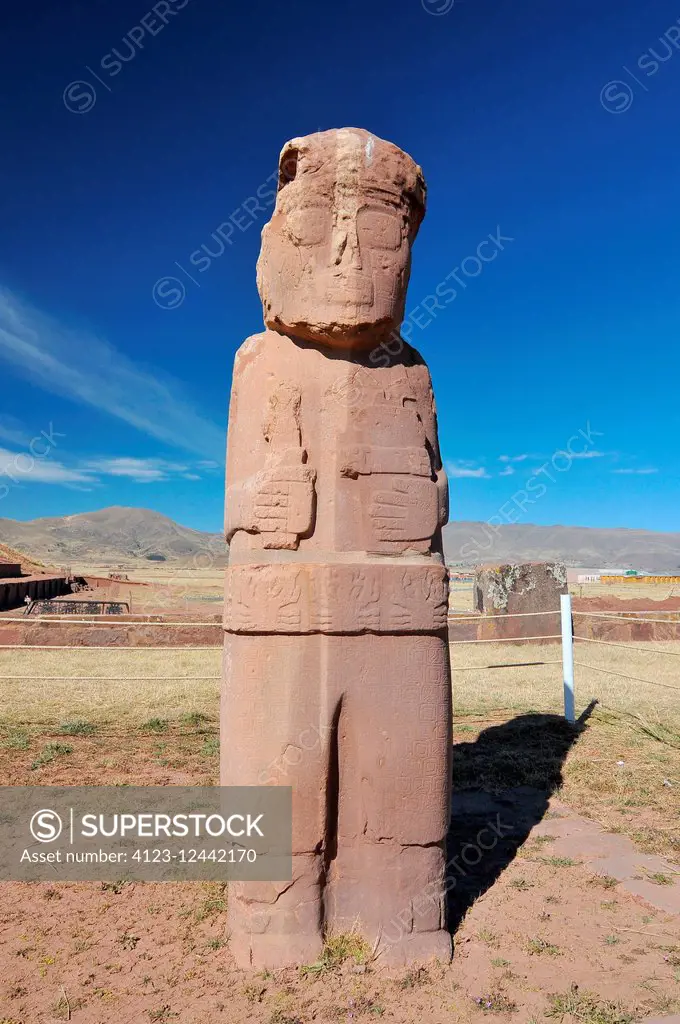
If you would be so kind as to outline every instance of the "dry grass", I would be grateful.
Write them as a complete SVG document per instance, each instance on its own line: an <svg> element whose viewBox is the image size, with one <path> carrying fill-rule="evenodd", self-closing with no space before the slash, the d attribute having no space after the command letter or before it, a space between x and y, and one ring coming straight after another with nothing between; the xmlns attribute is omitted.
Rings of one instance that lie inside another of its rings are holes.
<svg viewBox="0 0 680 1024"><path fill-rule="evenodd" d="M576 646L576 661L665 684L661 686L641 683L577 666L576 673L577 714L583 713L591 701L599 702L570 749L561 768L560 795L574 809L601 822L607 829L627 834L643 849L680 859L680 842L677 825L680 814L680 658L642 652L641 648L680 652L680 643L656 644L634 644L635 651L583 643ZM485 669L481 666L522 661L546 662L560 657L560 645L487 644L452 647L452 661L455 668L481 667L471 671L454 671L454 732L457 740L474 741L490 725L505 723L517 716L561 712L561 665L538 664L534 667ZM526 724L526 743L512 745L510 762L501 749L487 749L485 759L474 759L474 776L466 782L497 789L507 785L537 785L550 774L548 764L559 742L555 724L545 731ZM523 719L518 717L517 728L523 728ZM517 747L525 752L518 758Z"/></svg>
<svg viewBox="0 0 680 1024"><path fill-rule="evenodd" d="M562 706L562 665L547 663L561 660L561 644L498 643L451 645L455 709L459 714L507 709L512 710L559 711ZM585 708L593 698L610 708L629 713L638 713L653 719L675 718L676 728L680 721L680 642L649 642L631 643L632 650L579 641L575 644L577 710ZM614 671L648 680L650 685L607 674ZM522 662L536 663L529 667L506 667ZM659 652L671 652L669 656L647 653L650 649Z"/></svg>
<svg viewBox="0 0 680 1024"><path fill-rule="evenodd" d="M224 569L215 567L202 569L193 569L189 567L165 566L161 563L144 563L114 569L110 566L93 565L87 566L82 565L73 567L73 572L77 575L93 575L105 577L112 572L122 573L128 577L129 581L170 587L186 592L207 591L224 596Z"/></svg>
<svg viewBox="0 0 680 1024"><path fill-rule="evenodd" d="M574 596L588 598L612 597L623 600L649 600L651 609L656 602L680 597L680 584L667 584L642 583L632 580L628 583L609 584L605 583L569 584L569 590Z"/></svg>
<svg viewBox="0 0 680 1024"><path fill-rule="evenodd" d="M584 584L573 583L569 584L569 591L573 596L587 598L599 598L606 597L624 600L649 600L649 608L653 609L655 603L674 597L680 597L680 585L664 584L646 584L632 581L628 583L616 584L592 583ZM473 583L453 580L451 585L450 610L459 612L473 611Z"/></svg>
<svg viewBox="0 0 680 1024"><path fill-rule="evenodd" d="M473 586L471 582L460 582L452 580L450 585L449 608L452 611L473 613Z"/></svg>
<svg viewBox="0 0 680 1024"><path fill-rule="evenodd" d="M0 651L0 721L49 724L64 717L142 721L162 712L162 717L178 717L190 703L197 711L216 712L220 682L221 661L220 650L155 651L142 648L76 648L66 651L17 649ZM560 644L498 643L455 645L451 646L455 711L457 716L507 712L558 712L562 709L561 654ZM579 642L576 647L576 662L651 680L664 686L639 683L576 665L577 711L585 708L594 697L602 708L644 721L651 731L659 731L668 742L680 740L680 643L633 643L634 651ZM68 676L67 681L42 680L40 676ZM671 656L647 653L642 648L673 652ZM135 677L158 676L156 680L136 682ZM33 677L31 681L12 679L16 675ZM115 681L101 678L119 676Z"/></svg>
<svg viewBox="0 0 680 1024"><path fill-rule="evenodd" d="M577 810L601 821L607 828L629 834L641 847L678 858L680 851L676 824L680 813L680 690L664 687L680 687L680 658L642 652L641 647L680 652L680 644L647 643L632 651L589 644L577 645L577 661L646 678L666 686L638 683L578 666L576 679L577 713L582 713L593 699L599 702L583 730L564 744L565 760L552 783L561 785L560 796ZM94 724L101 730L132 731L154 719L170 725L170 737L188 711L216 722L219 711L219 678L221 651L129 651L79 648L71 651L0 651L0 743L19 751L25 736L73 722ZM498 643L452 646L452 653L456 741L478 746L470 778L457 777L457 784L501 788L508 785L542 785L548 778L546 757L554 762L561 735L558 719L542 720L541 715L562 713L561 665L547 663L560 659L560 645ZM527 743L513 744L511 764L500 747L478 745L477 737L491 727L516 721L516 728L526 728ZM181 678L138 681L135 676L171 676ZM64 681L40 680L42 675L70 676ZM519 663L536 663L529 667L484 667ZM32 681L12 679L12 675L33 676Z"/></svg>
<svg viewBox="0 0 680 1024"><path fill-rule="evenodd" d="M137 725L152 718L177 719L187 710L213 715L217 712L219 697L219 678L221 667L220 650L194 651L157 651L143 649L117 649L75 648L69 651L25 650L0 651L0 725L51 725L69 719L82 719L102 724ZM39 676L70 676L67 680L42 680ZM12 674L34 677L32 681L11 679ZM134 677L157 676L158 679L139 681ZM162 680L163 676L176 676L182 678ZM103 678L113 676L121 677L114 680Z"/></svg>

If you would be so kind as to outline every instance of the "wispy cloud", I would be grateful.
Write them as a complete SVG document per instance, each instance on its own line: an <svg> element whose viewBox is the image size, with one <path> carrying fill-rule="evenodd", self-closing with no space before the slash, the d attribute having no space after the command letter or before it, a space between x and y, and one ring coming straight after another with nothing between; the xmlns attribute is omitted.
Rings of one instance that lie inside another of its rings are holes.
<svg viewBox="0 0 680 1024"><path fill-rule="evenodd" d="M18 452L0 448L0 478L8 478L14 483L24 484L29 482L55 484L68 484L81 483L90 484L94 481L92 475L80 468L68 467L61 462L50 458L40 459L31 457L25 452Z"/></svg>
<svg viewBox="0 0 680 1024"><path fill-rule="evenodd" d="M149 483L166 481L177 476L189 480L201 480L200 475L195 472L193 466L157 458L116 457L91 459L86 464L87 469L96 473L117 477L125 477L139 483Z"/></svg>
<svg viewBox="0 0 680 1024"><path fill-rule="evenodd" d="M514 475L516 471L513 466L508 464L499 474L500 477L504 477Z"/></svg>
<svg viewBox="0 0 680 1024"><path fill-rule="evenodd" d="M0 288L0 358L10 364L16 373L47 391L93 407L127 423L148 435L178 448L195 452L209 459L219 458L224 446L223 430L202 416L182 395L179 383L165 379L139 366L104 340L84 331L69 329L18 299L9 290Z"/></svg>
<svg viewBox="0 0 680 1024"><path fill-rule="evenodd" d="M106 477L126 478L136 483L147 484L175 480L199 481L222 468L218 462L211 460L177 462L160 457L143 458L130 456L68 457L58 460L50 453L58 446L56 439L65 436L53 430L51 423L49 433L44 431L32 439L19 421L5 417L0 419L0 439L7 438L15 443L15 449L0 446L0 487L6 489L9 481L14 485L23 485L31 483L61 485L82 490L102 486Z"/></svg>
<svg viewBox="0 0 680 1024"><path fill-rule="evenodd" d="M449 477L454 478L491 479L485 467L475 467L474 465L463 462L456 463L446 462L446 471Z"/></svg>
<svg viewBox="0 0 680 1024"><path fill-rule="evenodd" d="M613 473L624 475L651 475L660 472L657 468L621 468L612 470Z"/></svg>
<svg viewBox="0 0 680 1024"><path fill-rule="evenodd" d="M519 455L514 456L504 455L499 456L499 461L506 463L516 463L525 461L531 457L528 453L524 453Z"/></svg>
<svg viewBox="0 0 680 1024"><path fill-rule="evenodd" d="M498 456L499 461L509 466L512 464L522 463L528 460L534 460L539 461L552 456L533 453L523 453L515 456L505 455ZM569 458L574 459L588 459L605 457L608 453L595 450L574 451L569 448ZM499 475L511 475L504 471Z"/></svg>

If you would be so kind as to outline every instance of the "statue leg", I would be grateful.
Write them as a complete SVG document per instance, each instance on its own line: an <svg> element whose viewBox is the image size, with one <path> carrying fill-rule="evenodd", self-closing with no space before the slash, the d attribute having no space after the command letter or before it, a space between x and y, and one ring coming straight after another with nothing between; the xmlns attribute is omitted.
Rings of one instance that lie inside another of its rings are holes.
<svg viewBox="0 0 680 1024"><path fill-rule="evenodd" d="M277 967L316 962L323 946L323 913L322 898L324 874L323 848L326 823L325 804L329 738L332 734L319 670L323 636L299 636L226 634L221 723L221 785L268 785L293 787L293 882L234 882L229 885L228 910L231 949L240 967Z"/></svg>
<svg viewBox="0 0 680 1024"><path fill-rule="evenodd" d="M398 964L451 957L452 943L445 923L445 840L450 814L451 726L451 693L447 638L443 635L369 635L342 638L342 670L345 687L338 727L338 799L337 854L329 866L327 896L327 928L338 933L356 929L379 950L379 963Z"/></svg>

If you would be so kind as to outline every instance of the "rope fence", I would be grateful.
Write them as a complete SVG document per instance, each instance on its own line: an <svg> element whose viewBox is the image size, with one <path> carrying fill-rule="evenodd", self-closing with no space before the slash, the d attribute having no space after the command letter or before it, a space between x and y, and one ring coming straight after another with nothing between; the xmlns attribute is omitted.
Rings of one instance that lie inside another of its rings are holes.
<svg viewBox="0 0 680 1024"><path fill-rule="evenodd" d="M456 614L449 616L454 622L475 621L499 618L503 619L514 618L519 618L548 615L554 616L561 614L558 609L553 611L541 611L518 613L513 613L479 614L471 616L460 616Z"/></svg>
<svg viewBox="0 0 680 1024"><path fill-rule="evenodd" d="M142 653L152 651L221 651L224 647L207 645L201 646L157 646L123 647L114 645L97 647L85 647L70 645L28 645L20 644L16 645L6 644L0 646L0 650L32 651L41 650L61 651L66 650L97 653L105 652L128 653Z"/></svg>
<svg viewBox="0 0 680 1024"><path fill-rule="evenodd" d="M671 656L680 656L680 651L664 651L646 647L635 647L634 645L596 639L597 638L582 637L575 634L573 639L584 642L593 643L606 646L628 649L638 652L664 655Z"/></svg>
<svg viewBox="0 0 680 1024"><path fill-rule="evenodd" d="M668 689L680 691L680 687L676 687L671 684L662 683L662 682L645 679L641 677L628 675L620 672L603 668L599 666L594 666L578 661L575 665L603 673L617 676L625 679L663 687Z"/></svg>
<svg viewBox="0 0 680 1024"><path fill-rule="evenodd" d="M209 627L218 628L222 625L221 620L209 622L197 622L193 621L175 622L140 620L103 621L96 619L76 619L68 615L60 616L0 617L0 626L5 623L15 623L27 625L38 623L77 625L95 625L101 627L109 627L124 628L137 626L150 627Z"/></svg>
<svg viewBox="0 0 680 1024"><path fill-rule="evenodd" d="M552 635L529 637L505 638L478 639L474 639L455 641L449 641L449 646L483 643L516 642L517 640L526 641L538 641L554 639L560 639L562 634L552 634Z"/></svg>
<svg viewBox="0 0 680 1024"><path fill-rule="evenodd" d="M635 622L657 623L667 625L674 625L676 621L680 623L680 611L668 612L668 614L673 614L678 615L678 620L674 620L650 618L639 618L637 613L632 612L625 615L620 615L574 610L573 615L604 619L612 621ZM639 612L640 616L654 613L649 613Z"/></svg>
<svg viewBox="0 0 680 1024"><path fill-rule="evenodd" d="M109 681L117 681L123 679L130 681L193 681L216 680L221 679L220 675L208 676L131 676L127 674L122 675L104 676L43 676L39 675L19 676L14 675L10 677L12 681L81 681L85 680L90 682Z"/></svg>
<svg viewBox="0 0 680 1024"><path fill-rule="evenodd" d="M680 612L662 610L657 613L650 610L622 614L573 610L571 594L561 595L561 609L528 612L466 615L449 614L449 624L538 617L545 616L560 617L561 632L546 635L449 640L450 647L474 644L498 644L562 640L561 658L549 660L494 663L476 666L452 666L452 672L473 672L561 665L563 670L564 706L565 717L571 722L575 722L574 668L585 669L652 686L680 692L680 686L623 672L615 668L605 668L574 659L574 643L588 643L640 653L680 657L680 650L665 650L580 635L574 631L574 618L578 616L602 621L652 623L680 626ZM98 618L77 618L67 616L20 616L0 617L0 627L5 623L26 625L37 624L124 628L221 628L221 621L159 621L150 619L129 621L104 621ZM113 652L141 654L151 652L219 652L223 647L216 645L131 646L105 645L93 647L68 645L0 644L0 651L74 651L92 653ZM163 681L217 681L220 675L144 675L134 676L124 673L119 675L92 676L40 675L13 675L0 678L15 681L79 681L104 682L125 679L132 682ZM677 620L645 617L657 614L678 616Z"/></svg>

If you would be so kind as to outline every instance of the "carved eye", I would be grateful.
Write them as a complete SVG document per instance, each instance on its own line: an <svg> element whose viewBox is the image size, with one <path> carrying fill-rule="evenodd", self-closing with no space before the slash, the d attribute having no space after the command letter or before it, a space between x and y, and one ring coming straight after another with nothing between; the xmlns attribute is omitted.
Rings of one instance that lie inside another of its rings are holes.
<svg viewBox="0 0 680 1024"><path fill-rule="evenodd" d="M290 236L297 245L311 246L320 244L329 236L331 219L330 210L326 208L309 206L299 208L289 213L286 219L286 227Z"/></svg>
<svg viewBox="0 0 680 1024"><path fill-rule="evenodd" d="M360 245L371 249L396 250L400 248L402 243L402 214L395 210L365 208L359 212L357 220L357 230L360 240Z"/></svg>

